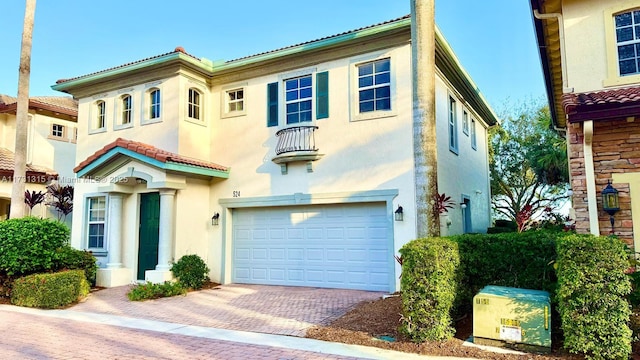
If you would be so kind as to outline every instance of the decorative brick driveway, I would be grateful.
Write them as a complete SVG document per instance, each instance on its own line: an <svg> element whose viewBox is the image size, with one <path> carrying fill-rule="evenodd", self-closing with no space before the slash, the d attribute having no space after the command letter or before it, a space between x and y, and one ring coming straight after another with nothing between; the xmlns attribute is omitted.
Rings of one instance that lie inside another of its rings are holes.
<svg viewBox="0 0 640 360"><path fill-rule="evenodd" d="M68 309L72 311L108 314L207 327L303 337L308 329L315 325L326 325L347 312L361 301L370 301L380 298L384 293L351 290L255 285L233 285L222 285L215 289L192 292L187 295L141 302L132 302L127 299L126 294L131 287L127 286L106 289L95 292L84 302Z"/></svg>

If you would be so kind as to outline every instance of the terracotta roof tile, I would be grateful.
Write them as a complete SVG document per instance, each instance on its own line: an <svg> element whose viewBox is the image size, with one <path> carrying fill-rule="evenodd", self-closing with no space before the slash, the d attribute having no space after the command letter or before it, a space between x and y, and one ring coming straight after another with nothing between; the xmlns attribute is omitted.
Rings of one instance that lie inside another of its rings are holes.
<svg viewBox="0 0 640 360"><path fill-rule="evenodd" d="M61 113L76 117L77 117L78 101L68 96L37 96L29 98L29 107L31 108L47 110ZM9 112L16 111L17 103L17 98L11 96L0 94L0 112Z"/></svg>
<svg viewBox="0 0 640 360"><path fill-rule="evenodd" d="M169 152L144 143L118 138L97 151L79 164L73 170L77 173L95 161L101 156L105 154L109 151L117 147L130 150L142 155L149 157L164 163L176 163L194 166L204 168L222 171L228 171L228 168L217 164L196 159Z"/></svg>
<svg viewBox="0 0 640 360"><path fill-rule="evenodd" d="M6 148L0 148L0 172L7 174L13 174L14 167L15 163L14 153ZM26 171L28 175L35 175L37 176L44 175L48 178L53 179L57 179L58 173L54 170L46 167L30 164L26 164Z"/></svg>
<svg viewBox="0 0 640 360"><path fill-rule="evenodd" d="M640 104L640 87L631 87L585 93L576 93L564 94L562 100L563 107L569 121L577 121L589 119L596 120L599 118L609 118L619 116L637 115Z"/></svg>
<svg viewBox="0 0 640 360"><path fill-rule="evenodd" d="M182 53L195 59L201 62L201 59L186 52L184 48L178 46L173 51L158 55L127 63L117 66L106 69L83 75L67 79L60 79L56 81L56 84L59 84L79 79L110 71L117 69L122 68L140 63L151 60L163 57L169 55L177 53Z"/></svg>

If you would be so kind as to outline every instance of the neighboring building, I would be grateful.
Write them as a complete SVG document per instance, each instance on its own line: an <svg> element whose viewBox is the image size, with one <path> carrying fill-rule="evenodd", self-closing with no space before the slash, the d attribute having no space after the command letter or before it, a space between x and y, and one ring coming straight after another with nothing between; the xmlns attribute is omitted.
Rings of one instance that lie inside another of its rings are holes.
<svg viewBox="0 0 640 360"><path fill-rule="evenodd" d="M101 264L97 281L104 286L117 286L137 280L161 281L170 278L170 263L186 254L198 254L208 263L213 281L397 291L400 268L393 257L404 244L416 237L416 193L412 118L411 17L407 17L236 60L219 63L195 57L178 48L172 52L71 79L61 80L52 88L72 94L79 99L79 131L75 201L72 245L93 251ZM498 120L441 35L437 31L436 105L439 191L466 205L450 210L448 233L485 232L490 223L490 190L488 170L487 128ZM402 206L404 221L394 221L394 213Z"/></svg>
<svg viewBox="0 0 640 360"><path fill-rule="evenodd" d="M75 174L73 170L74 166L77 135L77 101L69 97L55 97L30 97L29 102L26 180L26 190L46 192L46 187L53 179L64 185L73 185ZM0 95L0 220L8 219L9 215L13 176L17 98L5 95ZM41 217L57 218L57 213L43 204L35 207L30 215ZM71 227L71 217L65 220Z"/></svg>
<svg viewBox="0 0 640 360"><path fill-rule="evenodd" d="M579 233L610 234L612 230L609 215L603 211L601 192L609 182L619 191L620 209L615 215L615 234L626 240L630 245L634 244L636 252L640 251L640 215L640 200L640 108L640 0L626 1L572 0L531 0L534 19L554 125L566 131L576 227Z"/></svg>

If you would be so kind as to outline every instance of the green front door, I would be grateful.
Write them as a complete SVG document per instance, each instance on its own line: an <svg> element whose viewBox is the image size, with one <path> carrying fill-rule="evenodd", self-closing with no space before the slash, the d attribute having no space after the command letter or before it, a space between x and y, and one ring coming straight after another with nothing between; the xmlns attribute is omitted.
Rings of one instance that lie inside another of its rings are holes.
<svg viewBox="0 0 640 360"><path fill-rule="evenodd" d="M147 193L141 194L140 203L139 245L138 254L138 265L137 280L145 280L145 270L154 270L157 264L158 260L159 228L159 220L160 198L159 193Z"/></svg>

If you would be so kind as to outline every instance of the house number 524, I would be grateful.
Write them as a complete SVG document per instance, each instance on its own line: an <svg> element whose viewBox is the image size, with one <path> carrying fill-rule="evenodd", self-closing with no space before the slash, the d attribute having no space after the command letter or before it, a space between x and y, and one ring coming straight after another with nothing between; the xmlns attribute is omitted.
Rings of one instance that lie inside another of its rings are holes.
<svg viewBox="0 0 640 360"><path fill-rule="evenodd" d="M235 198L240 197L240 191L233 191L233 197Z"/></svg>

